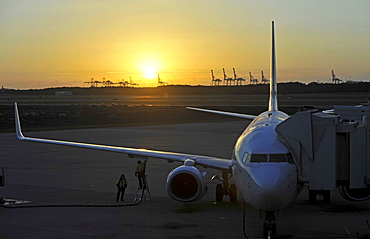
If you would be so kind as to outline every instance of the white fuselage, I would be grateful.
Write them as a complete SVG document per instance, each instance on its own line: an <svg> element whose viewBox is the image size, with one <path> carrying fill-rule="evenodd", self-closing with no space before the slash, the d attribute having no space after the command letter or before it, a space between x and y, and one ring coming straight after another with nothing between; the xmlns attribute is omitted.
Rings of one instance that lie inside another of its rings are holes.
<svg viewBox="0 0 370 239"><path fill-rule="evenodd" d="M239 191L247 202L252 206L263 211L275 211L283 208L290 204L296 197L302 188L297 185L297 170L286 147L278 140L275 128L278 124L288 118L288 115L280 111L266 111L255 118L238 139L234 148L233 157L233 173L236 185Z"/></svg>

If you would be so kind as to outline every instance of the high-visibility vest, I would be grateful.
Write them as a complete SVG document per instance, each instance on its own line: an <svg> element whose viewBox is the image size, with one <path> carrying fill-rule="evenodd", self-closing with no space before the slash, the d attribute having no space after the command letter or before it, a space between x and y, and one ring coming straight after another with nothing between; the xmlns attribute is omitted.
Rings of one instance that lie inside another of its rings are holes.
<svg viewBox="0 0 370 239"><path fill-rule="evenodd" d="M137 173L138 172L142 172L146 170L145 169L146 163L144 162L145 163L138 164L136 168Z"/></svg>

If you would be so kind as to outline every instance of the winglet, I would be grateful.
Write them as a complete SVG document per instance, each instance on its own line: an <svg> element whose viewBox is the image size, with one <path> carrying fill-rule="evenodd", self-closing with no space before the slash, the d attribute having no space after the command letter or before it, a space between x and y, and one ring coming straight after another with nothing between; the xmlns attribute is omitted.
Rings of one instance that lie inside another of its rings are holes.
<svg viewBox="0 0 370 239"><path fill-rule="evenodd" d="M272 38L271 57L270 76L270 90L269 109L267 110L272 111L278 111L277 95L277 91L276 72L276 64L275 45L275 36L274 25L274 21L272 21Z"/></svg>
<svg viewBox="0 0 370 239"><path fill-rule="evenodd" d="M16 135L18 139L23 140L25 138L22 133L21 128L19 116L17 104L17 103L16 101L14 105L15 113L15 123Z"/></svg>

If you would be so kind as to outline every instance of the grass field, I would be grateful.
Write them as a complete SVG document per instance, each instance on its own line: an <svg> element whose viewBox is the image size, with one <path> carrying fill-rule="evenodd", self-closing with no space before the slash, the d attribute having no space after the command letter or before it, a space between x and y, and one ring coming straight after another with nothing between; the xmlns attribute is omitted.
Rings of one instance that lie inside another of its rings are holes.
<svg viewBox="0 0 370 239"><path fill-rule="evenodd" d="M186 110L184 106L191 106L249 114L259 114L267 109L268 95L183 95L171 96L167 95L159 96L136 96L102 95L82 96L4 95L0 97L0 132L14 131L14 112L13 108L14 102L18 102L21 119L24 130L36 130L118 126L132 125L155 124L220 121L236 119L230 117ZM366 101L367 93L319 93L315 94L299 94L279 95L279 109L291 115L306 106L310 106L318 108L330 108L334 105L357 105Z"/></svg>

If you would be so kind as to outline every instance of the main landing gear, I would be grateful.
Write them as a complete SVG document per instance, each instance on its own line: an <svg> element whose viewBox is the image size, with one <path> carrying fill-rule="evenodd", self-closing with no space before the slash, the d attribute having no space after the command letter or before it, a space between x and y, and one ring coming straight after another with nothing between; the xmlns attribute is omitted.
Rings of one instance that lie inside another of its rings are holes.
<svg viewBox="0 0 370 239"><path fill-rule="evenodd" d="M220 178L216 175L211 178L211 181L215 179L222 181L222 184L217 184L216 189L216 195L215 193L216 198L216 202L221 202L223 201L223 197L229 195L230 199L231 202L235 202L237 199L237 189L235 184L231 184L229 188L229 179L231 176L232 175L229 176L229 173L225 171L222 172L222 177Z"/></svg>
<svg viewBox="0 0 370 239"><path fill-rule="evenodd" d="M330 201L330 190L309 190L309 200L310 202L314 202L316 201L316 197L317 195L321 195L323 197L323 201L329 203Z"/></svg>

